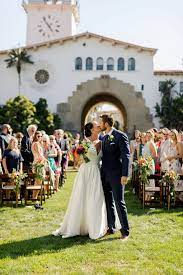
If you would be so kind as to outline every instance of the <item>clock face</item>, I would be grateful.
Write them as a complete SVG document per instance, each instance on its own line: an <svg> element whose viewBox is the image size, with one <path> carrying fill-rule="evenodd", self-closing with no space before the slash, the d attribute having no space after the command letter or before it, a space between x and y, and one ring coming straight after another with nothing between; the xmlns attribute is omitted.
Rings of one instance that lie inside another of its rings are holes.
<svg viewBox="0 0 183 275"><path fill-rule="evenodd" d="M57 18L55 16L51 15L46 15L42 17L40 22L37 26L38 31L42 37L48 38L48 39L53 37L58 34L61 30L61 24Z"/></svg>

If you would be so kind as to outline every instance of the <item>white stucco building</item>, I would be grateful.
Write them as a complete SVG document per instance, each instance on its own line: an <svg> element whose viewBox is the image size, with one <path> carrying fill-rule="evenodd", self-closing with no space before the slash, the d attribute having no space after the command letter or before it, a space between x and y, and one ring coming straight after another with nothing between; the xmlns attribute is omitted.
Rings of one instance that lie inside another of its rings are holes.
<svg viewBox="0 0 183 275"><path fill-rule="evenodd" d="M85 33L77 34L77 26L79 23L79 6L76 0L51 1L41 0L28 0L23 2L24 9L27 14L27 44L26 49L34 64L32 65L27 64L23 65L22 78L21 93L36 102L41 97L47 98L50 109L55 112L58 111L63 118L65 128L72 130L79 130L89 109L98 102L105 101L111 102L116 105L120 109L125 121L125 126L130 132L135 127L146 130L145 129L153 125L158 126L158 121L154 117L154 107L156 103L160 101L159 82L171 78L177 82L177 90L183 92L183 71L154 71L153 62L153 58L156 53L156 49L144 47L87 32ZM7 57L9 51L2 51L0 54L0 80L1 84L0 99L0 104L4 104L9 98L17 96L17 73L15 68L6 68L6 64L4 61Z"/></svg>

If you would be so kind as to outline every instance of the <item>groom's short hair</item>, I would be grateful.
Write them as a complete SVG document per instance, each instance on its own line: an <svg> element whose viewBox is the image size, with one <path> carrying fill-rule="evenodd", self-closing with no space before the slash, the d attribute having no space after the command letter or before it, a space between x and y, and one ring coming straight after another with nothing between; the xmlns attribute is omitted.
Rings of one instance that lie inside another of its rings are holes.
<svg viewBox="0 0 183 275"><path fill-rule="evenodd" d="M114 123L113 117L109 115L105 114L104 114L99 117L102 119L103 123L108 123L110 127L112 127Z"/></svg>

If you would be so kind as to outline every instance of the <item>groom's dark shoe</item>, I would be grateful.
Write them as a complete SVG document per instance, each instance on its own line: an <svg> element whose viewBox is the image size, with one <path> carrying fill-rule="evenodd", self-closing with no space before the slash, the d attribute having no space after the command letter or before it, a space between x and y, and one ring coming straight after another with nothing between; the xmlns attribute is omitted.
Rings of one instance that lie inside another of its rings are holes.
<svg viewBox="0 0 183 275"><path fill-rule="evenodd" d="M121 235L121 238L119 238L123 241L127 241L129 239L129 235Z"/></svg>
<svg viewBox="0 0 183 275"><path fill-rule="evenodd" d="M108 229L106 233L106 236L109 235L115 234L115 230L113 229Z"/></svg>

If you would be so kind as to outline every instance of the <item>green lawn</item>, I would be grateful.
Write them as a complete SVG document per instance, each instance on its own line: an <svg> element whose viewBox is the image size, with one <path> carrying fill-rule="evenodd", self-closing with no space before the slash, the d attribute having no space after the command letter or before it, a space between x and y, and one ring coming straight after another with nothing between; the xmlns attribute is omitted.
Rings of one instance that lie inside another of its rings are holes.
<svg viewBox="0 0 183 275"><path fill-rule="evenodd" d="M87 237L79 237L68 239L63 239L50 235L52 231L58 228L59 224L62 220L69 198L75 173L69 173L67 182L62 190L56 194L44 204L44 210L40 210L36 211L32 206L15 208L7 207L0 208L0 274L34 274L121 274L183 274L183 211L179 209L169 211L155 210L142 210L137 198L127 190L126 193L126 200L128 208L131 233L129 240L126 242L119 241L120 233L96 241L92 241Z"/></svg>

